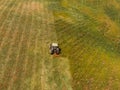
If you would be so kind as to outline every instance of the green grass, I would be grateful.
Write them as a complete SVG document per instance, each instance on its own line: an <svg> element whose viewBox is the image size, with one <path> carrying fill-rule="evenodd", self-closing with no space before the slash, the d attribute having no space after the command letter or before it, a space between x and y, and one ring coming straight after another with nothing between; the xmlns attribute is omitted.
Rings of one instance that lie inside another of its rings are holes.
<svg viewBox="0 0 120 90"><path fill-rule="evenodd" d="M119 13L119 7L118 3L116 6L116 0L113 0L111 4L110 1L106 0L105 1L95 0L86 0L82 2L82 0L74 0L76 1L68 0L60 0L56 1L56 4L54 0L53 0L49 2L51 3L49 9L53 11L55 20L55 28L58 36L58 40L61 46L62 50L62 55L69 58L70 62L71 73L73 78L73 84L72 82L73 88L75 90L103 90L107 89L116 90L120 88L119 86L120 76L119 70L120 66L120 38L119 21L118 19L120 18Z"/></svg>
<svg viewBox="0 0 120 90"><path fill-rule="evenodd" d="M0 3L0 68L0 90L62 90L104 90L108 89L113 90L118 90L120 87L120 27L119 14L120 7L119 0L1 0ZM49 55L48 47L50 43L55 41L59 43L62 50L60 57L53 57Z"/></svg>

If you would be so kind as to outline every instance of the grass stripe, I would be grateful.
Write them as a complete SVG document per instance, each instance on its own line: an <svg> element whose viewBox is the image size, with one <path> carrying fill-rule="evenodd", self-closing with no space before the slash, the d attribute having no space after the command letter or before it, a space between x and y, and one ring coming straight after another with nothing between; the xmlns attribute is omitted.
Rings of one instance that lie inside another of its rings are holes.
<svg viewBox="0 0 120 90"><path fill-rule="evenodd" d="M35 37L35 41L34 50L33 49L34 53L34 57L33 62L32 71L33 75L32 73L31 84L31 90L34 90L36 82L35 78L36 80L36 65L37 67L36 62L36 52L37 48L36 50L37 46L37 37ZM35 14L34 10L32 13L32 23L31 27L33 27L34 20L33 17ZM31 31L35 31L34 28L31 28ZM33 4L32 1L31 4ZM35 35L36 36L39 34Z"/></svg>
<svg viewBox="0 0 120 90"><path fill-rule="evenodd" d="M25 32L25 28L22 32L22 37L21 35L20 41L18 46L17 55L15 60L16 60L14 65L13 68L12 72L13 70L12 77L9 83L8 90L12 90L13 85L14 81L15 76L14 78L16 71L16 67L17 67L20 55L20 52L22 48L22 43L24 39ZM26 23L28 19L27 20L27 16L25 22Z"/></svg>
<svg viewBox="0 0 120 90"><path fill-rule="evenodd" d="M11 3L7 1L2 1L5 3L1 6L2 10L0 14L0 20L1 18L0 27L0 42L1 40L0 45L2 42L3 36L6 31L4 30L3 29L5 25L5 22L8 20L6 18L9 12L6 12L8 13L3 16L4 12L8 9L8 5ZM4 7L5 7L5 8L4 9ZM5 17L5 15L6 15L6 16Z"/></svg>
<svg viewBox="0 0 120 90"><path fill-rule="evenodd" d="M1 78L4 76L4 73L6 69L8 63L10 59L10 55L11 56L13 51L11 50L15 47L12 46L16 45L16 42L15 42L18 36L17 37L19 30L18 30L20 22L21 15L20 15L18 20L17 21L19 22L15 27L15 29L12 35L12 38L10 42L9 47L5 60L5 66L4 64L2 71L3 69L3 72ZM16 13L19 8L20 8L21 4L20 2L17 8L16 9Z"/></svg>
<svg viewBox="0 0 120 90"><path fill-rule="evenodd" d="M12 70L13 72L12 73L12 77L9 83L8 90L12 90L13 82L14 82L14 78L16 71L15 70L17 66L20 54L21 47L22 45L24 35L23 37L24 33L24 30L22 33L21 39L19 43L18 48L16 59L16 61L13 67L14 70Z"/></svg>
<svg viewBox="0 0 120 90"><path fill-rule="evenodd" d="M11 30L10 28L13 26L11 25L13 20L15 19L13 17L11 21L11 22L8 27L9 27L8 30L7 29L1 43L0 44L0 52L5 43L8 37ZM6 20L8 19L12 9L15 8L14 6L14 4L7 15ZM5 23L1 26L2 28L5 24ZM0 33L1 33L1 32L0 31Z"/></svg>
<svg viewBox="0 0 120 90"><path fill-rule="evenodd" d="M41 61L42 65L41 70L41 90L47 90L48 88L46 81L46 77L47 79L45 72L45 67L44 63L45 57L43 56ZM45 38L44 33L46 30L44 29L45 27L44 23L46 22L44 22L46 18L45 18L44 14L45 10L45 8L46 7L42 7L43 12L40 14L42 14L41 18L42 16L42 28L41 26L42 32L42 38L41 42L43 46L45 46L44 41L44 36ZM45 55L44 47L42 47L41 51L44 56L44 53ZM44 1L42 0L41 1L43 5L44 6Z"/></svg>
<svg viewBox="0 0 120 90"><path fill-rule="evenodd" d="M42 19L38 20L36 26L37 26L36 31L35 43L34 54L35 58L34 56L34 65L33 69L34 67L33 74L34 72L33 77L33 81L35 82L33 88L32 86L31 90L42 90L41 84L40 80L41 82L41 54L42 56L41 51L41 47L40 49L41 43L41 39L40 34L42 33L40 29L41 29L41 20ZM40 2L38 7L37 8L37 13L38 17L41 17L41 13L38 12L43 11L41 9L42 5L41 7L42 3ZM36 67L35 65L36 63Z"/></svg>
<svg viewBox="0 0 120 90"><path fill-rule="evenodd" d="M32 43L30 41L31 38L30 38L31 37L31 32L29 32L29 34L28 34L28 40L27 40L27 44L26 45L27 45L27 48L26 49L27 51L26 51L25 60L24 59L23 72L21 76L23 78L21 79L21 85L20 85L20 88L22 90L22 89L25 89L25 87L26 86L24 82L26 76L26 72L27 72L27 64L28 64L28 59L29 59L29 56L28 53L30 53L28 52L29 50L28 50L30 48L30 43ZM26 27L28 19L27 17L25 18L25 26L24 26L24 30L26 30L28 28ZM29 7L29 2L31 1L29 0L27 4L27 7ZM26 13L26 16L27 16L27 13ZM31 28L31 25L30 25ZM27 88L27 87L26 88Z"/></svg>
<svg viewBox="0 0 120 90"><path fill-rule="evenodd" d="M4 18L2 17L4 13L4 11L5 13L8 8L8 5L12 4L11 3L11 2L6 0L6 2L5 0L1 7L2 9L2 11L0 13L1 22L0 27L0 33L1 33L4 26L5 26L5 22L7 21L6 17L10 15L7 14L5 18L5 15ZM9 13L8 11L7 13ZM2 21L2 19L3 19L3 20Z"/></svg>
<svg viewBox="0 0 120 90"><path fill-rule="evenodd" d="M28 61L27 63L26 60L28 56L27 54L28 54L27 50L28 52L28 44L30 44L29 37L30 36L29 33L29 31L26 35L24 32L24 40L27 36L28 38L26 42L27 43L22 46L26 46L26 50L25 48L26 52L24 53L24 55L25 53L23 62L22 65L23 63L22 68L23 72L21 73L20 71L21 77L19 78L18 76L19 80L19 85L20 83L19 88L21 90L25 89L26 90L24 87L26 86L24 82L24 80L27 78L26 75L27 70L26 72L27 66ZM22 8L22 15L26 15L25 16L25 20L23 24L24 28L22 29L25 31L27 31L28 28L26 27L29 25L31 28L31 26L32 25L27 24L29 18L27 18L27 12L25 12ZM22 1L22 4L25 4L23 2L25 1ZM28 6L29 6L27 2L26 4ZM15 70L18 70L16 68L18 67L16 67ZM28 2L29 2L29 1L28 0ZM24 14L24 13L25 13L26 14ZM22 18L21 17L21 19L22 19ZM21 50L22 52L22 49ZM21 52L21 54L22 54L22 53ZM20 59L20 58L19 57L19 59ZM26 66L26 67L25 68L25 66Z"/></svg>
<svg viewBox="0 0 120 90"><path fill-rule="evenodd" d="M1 6L0 7L2 10L2 12L0 12L0 17L1 17L4 11L7 10L8 7L7 6L11 3L9 2L8 4L8 0L1 0L3 1Z"/></svg>
<svg viewBox="0 0 120 90"><path fill-rule="evenodd" d="M11 39L10 49L9 47L8 54L6 55L7 56L5 60L5 64L2 66L1 74L0 74L1 76L0 76L0 82L2 79L4 75L4 70L6 66L7 65L8 59L11 53L10 53L12 48L11 47L14 44L15 37L13 37L13 39ZM8 30L11 31L11 28ZM13 20L16 18L13 18ZM10 27L12 26L12 25ZM16 10L17 11L17 10ZM12 24L12 23L11 23ZM15 34L16 34L16 33ZM14 34L13 34L14 35ZM1 48L2 49L2 48ZM9 51L10 51L10 52Z"/></svg>

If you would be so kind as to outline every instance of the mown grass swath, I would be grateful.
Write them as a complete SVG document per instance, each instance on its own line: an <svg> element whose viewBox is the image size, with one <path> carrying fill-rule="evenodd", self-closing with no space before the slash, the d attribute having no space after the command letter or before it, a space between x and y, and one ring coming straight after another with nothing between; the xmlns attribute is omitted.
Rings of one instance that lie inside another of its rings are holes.
<svg viewBox="0 0 120 90"><path fill-rule="evenodd" d="M32 85L31 84L31 80L32 74L31 70L33 69L33 61L34 57L33 53L34 47L35 45L34 40L36 36L37 31L36 30L32 30L38 28L38 22L36 28L36 24L33 23L37 21L33 20L33 14L36 12L28 13L31 11L24 11L26 10L22 9L24 4L24 7L26 4L26 8L30 8L28 7L30 6L32 1L27 1L27 2L23 0L22 1L14 0L5 0L1 10L1 14L0 31L0 41L1 39L0 46L0 59L1 64L0 75L1 75L0 80L0 89L6 89L8 88L10 90L17 89L21 89L32 88L28 86ZM27 61L25 60L28 59ZM29 63L28 61L29 59ZM26 68L27 66L27 70ZM29 82L28 80L29 78ZM29 50L31 51L28 51ZM33 54L30 54L31 53Z"/></svg>

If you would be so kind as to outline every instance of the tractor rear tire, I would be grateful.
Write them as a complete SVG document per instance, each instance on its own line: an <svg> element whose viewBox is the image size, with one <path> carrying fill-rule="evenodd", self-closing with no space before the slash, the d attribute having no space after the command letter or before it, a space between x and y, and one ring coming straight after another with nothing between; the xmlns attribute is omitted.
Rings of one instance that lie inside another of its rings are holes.
<svg viewBox="0 0 120 90"><path fill-rule="evenodd" d="M60 49L58 47L56 50L56 54L60 54Z"/></svg>
<svg viewBox="0 0 120 90"><path fill-rule="evenodd" d="M54 54L54 50L52 48L50 51L51 56L52 55Z"/></svg>

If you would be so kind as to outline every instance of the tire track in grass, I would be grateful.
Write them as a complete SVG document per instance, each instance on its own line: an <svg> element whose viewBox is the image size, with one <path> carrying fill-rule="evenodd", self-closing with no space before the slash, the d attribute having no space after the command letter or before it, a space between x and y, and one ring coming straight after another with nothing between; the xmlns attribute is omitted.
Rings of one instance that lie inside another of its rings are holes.
<svg viewBox="0 0 120 90"><path fill-rule="evenodd" d="M14 45L15 42L14 42L16 38L16 35L17 35L18 31L17 30L15 32L14 31L12 36L13 38L11 39L10 43L11 42L6 56L6 58L4 62L6 63L1 67L2 68L0 73L0 81L2 81L2 78L4 77L4 72L5 72L5 69L7 64L9 60L9 58L12 52L12 45ZM17 25L16 25L16 28L17 28ZM10 28L10 31L11 31L11 28ZM13 26L11 25L10 27ZM17 11L17 8L16 11ZM13 19L14 20L14 18ZM12 23L11 23L12 24Z"/></svg>
<svg viewBox="0 0 120 90"><path fill-rule="evenodd" d="M6 37L3 38L1 43L0 44L0 53L1 51L1 50L5 43L8 38L9 34L11 30L12 29L7 29L9 30L5 31L5 35L4 36ZM14 4L7 15L6 20L8 19L11 12L14 7L15 9L15 5ZM11 21L11 22L8 27L11 28L13 26L11 25L13 20L15 19L13 17ZM5 20L3 24L0 29L2 32L1 28L3 28L4 24L5 26ZM14 2L17 3L17 0ZM0 33L1 33L1 32L0 31Z"/></svg>

